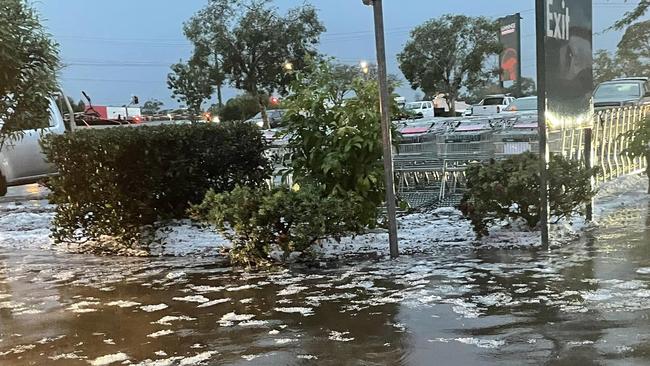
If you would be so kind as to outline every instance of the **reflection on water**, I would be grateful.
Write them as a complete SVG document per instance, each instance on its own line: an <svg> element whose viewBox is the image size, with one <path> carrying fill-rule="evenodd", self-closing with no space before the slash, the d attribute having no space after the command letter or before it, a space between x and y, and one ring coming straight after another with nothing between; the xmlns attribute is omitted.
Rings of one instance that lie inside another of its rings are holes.
<svg viewBox="0 0 650 366"><path fill-rule="evenodd" d="M186 258L134 259L63 255L46 252L0 251L0 365L78 365L120 363L147 365L424 365L547 364L558 365L613 364L646 364L650 362L650 325L647 319L650 308L650 220L646 206L608 217L589 240L549 252L443 249L433 255L404 257L396 261L373 261L345 264L333 269L300 268L259 273L246 273L210 259Z"/></svg>

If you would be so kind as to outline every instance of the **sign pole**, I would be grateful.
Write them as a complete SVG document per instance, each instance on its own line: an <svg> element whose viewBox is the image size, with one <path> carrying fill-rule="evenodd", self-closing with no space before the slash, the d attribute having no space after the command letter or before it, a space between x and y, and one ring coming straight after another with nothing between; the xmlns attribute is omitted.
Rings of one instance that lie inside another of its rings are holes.
<svg viewBox="0 0 650 366"><path fill-rule="evenodd" d="M591 169L593 167L592 160L592 143L593 135L591 126L584 129L584 137L585 141L584 150L584 156L585 164L587 169ZM585 215L588 222L593 221L593 197L586 205ZM594 180L593 176L590 180L590 188L593 189L594 187Z"/></svg>
<svg viewBox="0 0 650 366"><path fill-rule="evenodd" d="M517 93L517 98L523 97L522 86L522 70L521 59L522 61L521 52L521 16L519 12L515 14L516 19L517 39L518 50L517 55L517 70L516 87L515 89Z"/></svg>
<svg viewBox="0 0 650 366"><path fill-rule="evenodd" d="M546 49L545 45L546 39L546 1L539 1L535 1L536 20L537 81L538 107L539 152L540 156L540 214L541 236L541 241L543 249L548 249L549 245L549 213L548 190L548 162L549 158L547 142L546 109Z"/></svg>
<svg viewBox="0 0 650 366"><path fill-rule="evenodd" d="M383 11L382 0L363 0L364 5L373 5L374 15L375 34L380 97L381 125L382 132L383 152L387 212L388 214L390 252L391 258L395 258L399 256L398 247L396 217L396 202L395 198L393 170L390 106L387 76L385 42L383 16Z"/></svg>

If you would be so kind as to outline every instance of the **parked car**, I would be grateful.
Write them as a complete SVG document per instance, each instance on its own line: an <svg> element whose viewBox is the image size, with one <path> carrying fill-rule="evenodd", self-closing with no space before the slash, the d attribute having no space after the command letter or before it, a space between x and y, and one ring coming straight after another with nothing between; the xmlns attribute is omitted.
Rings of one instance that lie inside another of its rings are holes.
<svg viewBox="0 0 650 366"><path fill-rule="evenodd" d="M433 103L429 101L421 101L419 102L411 102L406 104L404 109L409 113L419 118L430 117L434 117L434 110Z"/></svg>
<svg viewBox="0 0 650 366"><path fill-rule="evenodd" d="M284 113L284 110L268 110L266 111L269 121L270 127L275 128L282 127L282 121ZM260 112L254 116L246 121L244 122L254 124L260 127L263 127L263 121L261 112Z"/></svg>
<svg viewBox="0 0 650 366"><path fill-rule="evenodd" d="M476 116L481 116L492 115L500 113L510 105L516 98L506 95L499 94L501 95L490 95L486 96L483 100L476 105L472 106L471 111L471 115Z"/></svg>
<svg viewBox="0 0 650 366"><path fill-rule="evenodd" d="M15 141L5 141L0 151L0 196L6 195L8 186L13 186L34 183L39 181L55 173L55 168L50 164L46 160L40 145L40 141L43 136L50 134L61 134L65 133L66 128L61 114L54 100L50 100L50 118L48 126L42 129L37 129L25 130L23 136Z"/></svg>
<svg viewBox="0 0 650 366"><path fill-rule="evenodd" d="M593 95L594 103L594 108L598 109L603 108L608 108L628 106L634 106L650 104L650 79L647 77L630 77L626 78L621 78L608 81L599 84L596 88Z"/></svg>
<svg viewBox="0 0 650 366"><path fill-rule="evenodd" d="M535 114L538 112L538 100L537 96L530 96L516 99L506 107L503 111L504 114L520 115Z"/></svg>

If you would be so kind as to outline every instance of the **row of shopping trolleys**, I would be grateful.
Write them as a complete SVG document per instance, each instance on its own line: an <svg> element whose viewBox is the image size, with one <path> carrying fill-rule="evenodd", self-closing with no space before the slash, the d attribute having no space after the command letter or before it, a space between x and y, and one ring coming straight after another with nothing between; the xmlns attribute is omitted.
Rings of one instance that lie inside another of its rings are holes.
<svg viewBox="0 0 650 366"><path fill-rule="evenodd" d="M397 128L399 135L399 142L393 149L393 157L396 164L409 161L415 162L455 160L462 161L478 161L503 158L528 151L539 152L539 140L537 119L535 115L528 116L515 116L488 118L470 118L466 119L446 118L437 118L416 120L403 122Z"/></svg>

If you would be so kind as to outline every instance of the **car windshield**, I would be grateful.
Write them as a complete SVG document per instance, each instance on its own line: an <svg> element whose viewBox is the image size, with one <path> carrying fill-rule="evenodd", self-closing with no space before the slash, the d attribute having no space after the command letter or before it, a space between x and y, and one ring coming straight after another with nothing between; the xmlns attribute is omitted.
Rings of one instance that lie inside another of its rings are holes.
<svg viewBox="0 0 650 366"><path fill-rule="evenodd" d="M420 109L421 107L421 103L407 103L405 109L410 110Z"/></svg>
<svg viewBox="0 0 650 366"><path fill-rule="evenodd" d="M517 99L504 110L508 111L518 111L533 110L537 110L537 98L520 98L522 99Z"/></svg>
<svg viewBox="0 0 650 366"><path fill-rule="evenodd" d="M251 118L252 119L261 119L262 117L261 112L258 112L256 115Z"/></svg>
<svg viewBox="0 0 650 366"><path fill-rule="evenodd" d="M485 98L483 102L483 105L502 105L503 103L504 98L502 97L494 97L490 98Z"/></svg>
<svg viewBox="0 0 650 366"><path fill-rule="evenodd" d="M635 98L640 97L641 93L640 86L638 83L631 83L613 83L601 84L594 93L594 97L599 99L608 98L626 98L630 97Z"/></svg>

